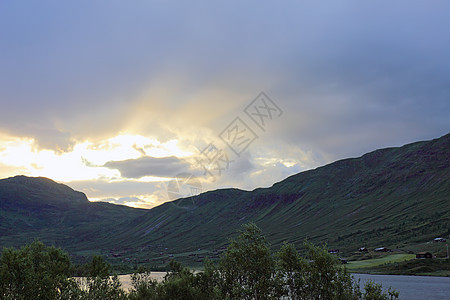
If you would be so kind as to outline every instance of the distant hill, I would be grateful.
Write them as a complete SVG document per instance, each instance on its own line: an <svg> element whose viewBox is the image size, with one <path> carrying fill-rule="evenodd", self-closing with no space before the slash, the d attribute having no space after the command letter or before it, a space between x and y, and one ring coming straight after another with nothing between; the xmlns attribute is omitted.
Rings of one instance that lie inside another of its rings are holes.
<svg viewBox="0 0 450 300"><path fill-rule="evenodd" d="M89 248L100 238L104 238L113 228L121 223L126 223L143 214L144 210L106 203L90 202L83 193L75 191L67 186L42 177L36 178L21 176L14 177L0 180L0 246L19 246L38 238L45 242L69 248L81 249L87 244Z"/></svg>
<svg viewBox="0 0 450 300"><path fill-rule="evenodd" d="M413 143L402 147L377 150L357 158L341 160L319 168L294 175L268 188L260 188L253 191L245 191L234 189L225 189L207 192L193 198L176 200L154 208L117 233L117 237L124 246L135 247L142 245L160 245L174 251L191 251L197 248L213 249L223 245L241 224L252 221L262 228L271 242L278 247L284 240L300 245L307 238L316 243L325 242L332 247L338 247L345 251L353 251L360 247L400 247L405 244L426 241L438 236L450 233L450 133L440 138L430 141Z"/></svg>
<svg viewBox="0 0 450 300"><path fill-rule="evenodd" d="M100 250L107 254L132 257L146 261L167 248L170 253L186 253L199 248L213 250L225 245L242 223L253 221L260 227L276 248L285 240L300 245L306 238L315 243L326 242L331 247L350 252L360 247L401 247L408 244L421 242L450 233L450 133L438 139L410 144L400 147L377 150L357 158L341 160L316 169L296 174L268 188L260 188L253 191L244 191L236 189L223 189L204 193L195 197L172 201L149 210L141 210L105 203L92 203L81 193L45 178L29 178L21 176L0 180L0 246L19 244L37 238L61 245L70 251L80 253L85 250Z"/></svg>

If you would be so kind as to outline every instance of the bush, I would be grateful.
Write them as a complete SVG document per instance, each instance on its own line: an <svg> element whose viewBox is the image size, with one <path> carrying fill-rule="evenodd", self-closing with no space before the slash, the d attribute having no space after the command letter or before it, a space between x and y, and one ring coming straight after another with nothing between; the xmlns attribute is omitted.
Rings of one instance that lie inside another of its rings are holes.
<svg viewBox="0 0 450 300"><path fill-rule="evenodd" d="M19 249L7 248L4 249L0 258L0 298L5 299L59 299L61 291L74 284L68 278L70 274L72 265L69 256L60 249L53 247L47 247L42 242L36 241Z"/></svg>
<svg viewBox="0 0 450 300"><path fill-rule="evenodd" d="M400 294L396 291L390 288L388 289L387 293L383 292L381 284L377 284L370 280L368 281L367 281L364 288L365 290L363 297L364 300L391 300L398 299L399 295Z"/></svg>
<svg viewBox="0 0 450 300"><path fill-rule="evenodd" d="M364 293L360 292L359 285L341 264L337 258L327 252L326 247L319 247L307 242L304 245L307 250L307 257L302 257L292 244L284 244L276 254L272 255L269 244L256 224L248 224L243 226L237 239L232 242L217 266L206 260L204 272L195 273L174 260L170 262L168 272L163 281L159 283L152 279L150 271L140 268L132 276L132 288L128 294L123 289L116 275L111 276L110 265L100 256L95 256L90 263L81 267L76 271L88 275L75 280L70 278L73 268L68 254L59 249L46 246L40 242L35 242L20 249L4 249L0 261L0 299L38 299L107 300L198 299L300 299L355 300L359 299L372 300L389 300L398 299L399 293L390 289L384 293L381 286L372 282L366 283Z"/></svg>
<svg viewBox="0 0 450 300"><path fill-rule="evenodd" d="M195 283L195 276L192 271L187 268L183 267L178 261L172 260L169 264L170 271L166 275L163 281L160 285L159 294L159 299L180 299L191 300L198 299L199 292Z"/></svg>
<svg viewBox="0 0 450 300"><path fill-rule="evenodd" d="M244 226L237 240L233 240L228 248L224 258L220 261L219 269L221 289L223 296L232 298L243 299L266 299L276 296L276 281L275 262L272 256L269 245L259 229L255 224L251 223Z"/></svg>
<svg viewBox="0 0 450 300"><path fill-rule="evenodd" d="M124 300L128 298L122 287L117 275L111 275L111 266L106 262L102 256L94 256L91 261L86 267L89 273L88 277L81 278L78 283L80 290L77 295L71 299L90 300L100 300L104 299L115 300Z"/></svg>
<svg viewBox="0 0 450 300"><path fill-rule="evenodd" d="M85 279L87 281L85 285L87 288L82 290L77 297L71 299L90 300L102 300L106 299L111 300L125 300L128 298L122 287L117 275L113 276L101 277L100 276L94 277L89 277Z"/></svg>
<svg viewBox="0 0 450 300"><path fill-rule="evenodd" d="M152 279L150 271L139 267L137 271L131 276L132 286L133 287L129 294L129 300L149 300L158 299L157 295L157 289L158 285L157 281Z"/></svg>

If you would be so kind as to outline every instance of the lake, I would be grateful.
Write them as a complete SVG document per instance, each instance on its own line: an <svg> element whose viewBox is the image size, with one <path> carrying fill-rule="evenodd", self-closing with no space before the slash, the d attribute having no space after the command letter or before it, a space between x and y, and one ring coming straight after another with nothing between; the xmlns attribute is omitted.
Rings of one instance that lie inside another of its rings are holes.
<svg viewBox="0 0 450 300"><path fill-rule="evenodd" d="M427 299L434 300L450 300L450 277L418 276L388 275L352 274L356 280L360 279L360 285L362 289L366 281L371 280L376 283L380 283L383 285L383 289L386 290L390 286L400 292L400 299L405 300L423 300ZM124 288L128 290L131 286L131 282L130 275L119 275L119 278ZM158 281L162 281L166 273L167 272L152 272L151 277Z"/></svg>
<svg viewBox="0 0 450 300"><path fill-rule="evenodd" d="M132 285L131 280L131 275L129 274L127 275L119 275L118 277L124 289L127 290L131 289ZM164 279L164 277L166 274L166 272L151 272L151 278L160 282Z"/></svg>
<svg viewBox="0 0 450 300"><path fill-rule="evenodd" d="M361 279L360 284L362 288L367 280L371 280L377 283L382 283L384 291L390 286L400 292L400 299L409 300L422 300L427 299L434 300L441 299L450 300L450 277L419 276L388 275L351 274L357 279Z"/></svg>

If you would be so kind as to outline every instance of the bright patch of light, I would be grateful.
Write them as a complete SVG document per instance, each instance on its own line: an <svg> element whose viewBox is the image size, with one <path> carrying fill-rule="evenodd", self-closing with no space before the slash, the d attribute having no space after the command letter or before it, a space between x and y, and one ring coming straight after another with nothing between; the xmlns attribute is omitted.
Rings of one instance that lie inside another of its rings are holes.
<svg viewBox="0 0 450 300"><path fill-rule="evenodd" d="M260 165L265 167L272 166L273 166L280 162L281 161L277 158L263 157L258 157L260 158L255 158L255 161Z"/></svg>
<svg viewBox="0 0 450 300"><path fill-rule="evenodd" d="M153 195L139 195L140 202L127 202L123 204L125 205L137 208L145 208L147 209L152 208L161 204L163 204L162 203L159 198Z"/></svg>
<svg viewBox="0 0 450 300"><path fill-rule="evenodd" d="M129 198L137 198L141 201L130 201L122 203L120 204L136 208L143 208L147 209L152 208L161 204L166 201L161 201L161 200L158 196L151 194L146 194L142 195L134 195ZM114 202L115 201L111 201L111 197L109 198L102 198L96 197L94 198L89 198L90 201L95 202ZM116 197L116 199L120 198L121 197Z"/></svg>
<svg viewBox="0 0 450 300"><path fill-rule="evenodd" d="M155 177L153 176L145 176L138 179L137 180L137 181L142 182L163 182L172 180L172 178Z"/></svg>
<svg viewBox="0 0 450 300"><path fill-rule="evenodd" d="M8 173L15 169L18 173L0 174L6 176L13 176L19 174L31 176L43 176L58 181L68 182L76 180L89 180L102 178L110 181L121 180L121 176L118 170L102 167L109 161L118 161L138 158L143 156L164 157L170 156L183 157L190 156L191 152L181 150L176 139L162 143L155 139L141 136L129 135L120 135L98 142L87 141L76 144L70 152L60 153L50 150L36 150L34 139L19 138L0 135L0 164L8 167ZM145 182L164 181L171 180L167 178L149 177L139 179Z"/></svg>
<svg viewBox="0 0 450 300"><path fill-rule="evenodd" d="M34 154L32 149L33 141L32 139L26 139L14 138L2 137L1 143L2 147L0 154L0 162L6 165L19 167L22 166L27 166L33 163L33 156Z"/></svg>
<svg viewBox="0 0 450 300"><path fill-rule="evenodd" d="M189 151L185 151L179 148L178 144L179 144L178 140L171 140L169 141L161 144L157 147L153 147L151 148L145 149L147 155L154 157L165 157L170 156L183 157L187 157L193 155L193 153Z"/></svg>
<svg viewBox="0 0 450 300"><path fill-rule="evenodd" d="M284 160L280 162L286 167L289 168L294 166L298 163L296 161L292 160Z"/></svg>

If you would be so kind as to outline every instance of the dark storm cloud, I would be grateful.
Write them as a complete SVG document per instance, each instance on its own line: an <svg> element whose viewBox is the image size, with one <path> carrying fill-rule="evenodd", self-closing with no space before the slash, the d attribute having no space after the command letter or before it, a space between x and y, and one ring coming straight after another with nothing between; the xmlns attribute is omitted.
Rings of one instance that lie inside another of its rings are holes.
<svg viewBox="0 0 450 300"><path fill-rule="evenodd" d="M108 162L103 166L105 167L119 170L122 176L128 178L140 178L145 176L164 177L172 177L182 172L187 172L189 169L189 164L183 160L173 156L171 157L165 157L159 158L146 156L136 159L132 159L121 161L112 161Z"/></svg>
<svg viewBox="0 0 450 300"><path fill-rule="evenodd" d="M110 138L134 119L133 103L149 89L163 86L172 93L162 91L154 97L145 98L148 133L163 136L168 133L159 127L167 115L195 126L205 114L201 107L186 120L177 117L195 96L211 86L219 91L232 90L242 94L242 106L264 89L286 113L260 138L262 151L273 144L302 149L310 149L325 161L357 155L377 148L437 137L448 132L450 127L450 70L449 2L436 0L433 4L417 1L385 1L367 2L355 1L323 2L289 1L277 3L270 1L191 1L185 3L163 2L78 1L72 4L55 1L42 1L38 3L4 2L0 14L0 38L2 50L0 57L0 131L36 138L42 148L71 149L74 139L83 140L99 135ZM132 178L149 173L138 161L110 162ZM210 121L212 130L219 132L227 121L235 117L236 111ZM169 172L184 168L174 161L174 167L158 166L157 174L174 175ZM208 99L216 110L225 114L224 104L212 95ZM252 162L245 165L245 169L251 170ZM151 122L154 115L163 119Z"/></svg>
<svg viewBox="0 0 450 300"><path fill-rule="evenodd" d="M286 81L270 91L285 109L284 124L274 124L279 127L275 134L277 141L310 148L325 155L325 162L344 157L359 155L376 148L399 145L416 140L438 137L450 130L450 59L445 52L450 46L450 39L445 32L448 22L442 11L416 2L412 6L397 2L388 8L378 4L368 4L344 7L340 4L322 11L323 18L311 17L309 29L311 34L306 33L295 43L298 59L289 56L286 60ZM448 9L448 3L439 3Z"/></svg>

